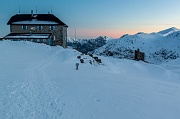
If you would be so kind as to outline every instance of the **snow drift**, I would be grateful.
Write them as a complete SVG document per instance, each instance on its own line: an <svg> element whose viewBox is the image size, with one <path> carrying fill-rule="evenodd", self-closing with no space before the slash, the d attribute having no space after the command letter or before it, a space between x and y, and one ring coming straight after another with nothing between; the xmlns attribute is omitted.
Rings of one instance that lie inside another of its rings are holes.
<svg viewBox="0 0 180 119"><path fill-rule="evenodd" d="M23 42L1 41L0 46L0 119L70 119L120 119L118 118L127 119L176 119L180 117L180 108L178 104L180 104L180 64L179 59L173 62L169 62L161 65L161 66L131 60L110 58L106 57L98 57L102 60L102 64L95 63L91 65L88 61L93 59L85 55L80 56L85 60L82 65L76 57L82 54L74 50L70 49L64 49L61 47L53 47L42 44L38 44L29 42ZM80 63L79 70L75 70L75 63Z"/></svg>

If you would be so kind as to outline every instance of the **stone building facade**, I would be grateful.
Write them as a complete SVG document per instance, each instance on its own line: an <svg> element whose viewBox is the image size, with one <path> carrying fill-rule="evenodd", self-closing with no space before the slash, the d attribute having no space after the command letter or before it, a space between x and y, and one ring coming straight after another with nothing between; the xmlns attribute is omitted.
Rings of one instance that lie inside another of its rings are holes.
<svg viewBox="0 0 180 119"><path fill-rule="evenodd" d="M68 26L55 16L52 14L36 14L30 13L32 14L18 14L12 17L11 18L7 24L10 25L10 34L9 34L3 39L16 40L26 40L35 42L44 43L50 45L60 45L64 47L65 49L67 46L67 30Z"/></svg>

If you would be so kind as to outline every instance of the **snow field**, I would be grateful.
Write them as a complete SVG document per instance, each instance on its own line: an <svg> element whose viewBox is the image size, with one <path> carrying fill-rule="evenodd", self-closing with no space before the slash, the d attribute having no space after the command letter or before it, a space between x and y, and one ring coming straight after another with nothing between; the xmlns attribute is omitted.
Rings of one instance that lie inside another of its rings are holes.
<svg viewBox="0 0 180 119"><path fill-rule="evenodd" d="M123 60L105 57L99 57L102 59L103 65L96 64L92 65L88 64L92 57L86 56L82 56L86 62L79 65L79 70L75 70L75 63L79 63L77 57L80 53L71 49L64 49L60 47L52 47L41 44L37 44L29 42L20 42L2 41L0 44L0 110L0 118L5 119L52 119L113 119L117 119L121 118L126 119L177 119L180 117L180 77L179 73L180 69L180 62L178 60L160 65L155 65L129 60Z"/></svg>

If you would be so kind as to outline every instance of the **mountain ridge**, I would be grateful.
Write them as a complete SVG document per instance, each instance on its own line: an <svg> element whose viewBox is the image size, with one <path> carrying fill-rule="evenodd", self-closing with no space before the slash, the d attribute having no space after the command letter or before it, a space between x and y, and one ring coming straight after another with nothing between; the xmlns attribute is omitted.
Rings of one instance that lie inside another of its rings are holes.
<svg viewBox="0 0 180 119"><path fill-rule="evenodd" d="M173 27L156 33L155 32L151 33L150 34L141 32L133 35L129 35L127 34L119 38L120 39L113 40L109 42L103 46L95 50L94 54L99 55L108 56L116 58L134 59L135 50L140 49L140 51L144 52L145 54L145 60L150 63L159 64L169 60L178 58L180 55L180 30L176 28Z"/></svg>
<svg viewBox="0 0 180 119"><path fill-rule="evenodd" d="M175 27L171 27L171 28L166 29L158 32L158 33L163 35L164 36L170 35L170 34L175 32L180 31L180 29L179 29Z"/></svg>
<svg viewBox="0 0 180 119"><path fill-rule="evenodd" d="M92 52L96 49L104 45L113 39L111 38L113 37L105 36L100 36L94 39L77 39L71 38L69 37L67 42L68 46L70 46L75 49L79 51L80 52L87 54L88 52Z"/></svg>

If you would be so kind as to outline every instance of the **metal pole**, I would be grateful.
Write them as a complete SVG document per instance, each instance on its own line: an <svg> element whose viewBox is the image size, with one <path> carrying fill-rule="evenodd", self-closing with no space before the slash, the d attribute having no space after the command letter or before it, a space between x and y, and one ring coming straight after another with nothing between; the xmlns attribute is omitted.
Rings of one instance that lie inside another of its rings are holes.
<svg viewBox="0 0 180 119"><path fill-rule="evenodd" d="M37 13L37 4L36 6L36 15Z"/></svg>
<svg viewBox="0 0 180 119"><path fill-rule="evenodd" d="M76 28L74 28L75 32L75 41L76 39Z"/></svg>
<svg viewBox="0 0 180 119"><path fill-rule="evenodd" d="M20 13L20 4L19 6L19 15Z"/></svg>

